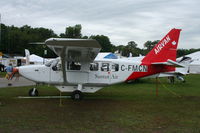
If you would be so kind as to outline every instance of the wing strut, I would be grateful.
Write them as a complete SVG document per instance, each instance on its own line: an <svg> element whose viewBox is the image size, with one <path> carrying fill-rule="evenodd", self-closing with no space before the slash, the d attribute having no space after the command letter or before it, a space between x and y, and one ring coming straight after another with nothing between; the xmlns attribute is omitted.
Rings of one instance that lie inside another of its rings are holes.
<svg viewBox="0 0 200 133"><path fill-rule="evenodd" d="M66 46L62 49L61 56L62 67L63 77L63 81L64 83L62 84L66 84L67 83L66 70L65 64L66 50Z"/></svg>

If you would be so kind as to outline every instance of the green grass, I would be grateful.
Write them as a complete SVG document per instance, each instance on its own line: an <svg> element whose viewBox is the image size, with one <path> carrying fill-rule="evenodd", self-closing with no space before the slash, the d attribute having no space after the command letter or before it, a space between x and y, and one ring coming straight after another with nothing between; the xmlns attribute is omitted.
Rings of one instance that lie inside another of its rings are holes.
<svg viewBox="0 0 200 133"><path fill-rule="evenodd" d="M72 101L71 99L62 99L63 106L59 107L59 99L18 99L17 96L26 96L30 87L0 88L0 98L3 105L0 106L0 132L7 133L20 133L33 132L42 133L46 132L73 133L141 133L199 133L200 131L200 75L190 75L186 77L187 83L182 83L178 82L172 85L167 83L167 79L161 79L162 84L159 84L158 95L156 97L156 87L154 79L142 80L138 83L128 84L124 83L106 87L98 92L93 94L86 94L84 100L79 102ZM40 95L59 95L59 92L53 87L43 86L39 86ZM164 84L167 88L167 89L163 87Z"/></svg>
<svg viewBox="0 0 200 133"><path fill-rule="evenodd" d="M5 77L6 73L7 72L0 72L0 77Z"/></svg>

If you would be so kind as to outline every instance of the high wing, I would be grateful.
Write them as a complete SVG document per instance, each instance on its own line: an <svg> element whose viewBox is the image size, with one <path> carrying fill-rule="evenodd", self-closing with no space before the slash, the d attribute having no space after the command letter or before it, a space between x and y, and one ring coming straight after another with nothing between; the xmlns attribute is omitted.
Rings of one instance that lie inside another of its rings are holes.
<svg viewBox="0 0 200 133"><path fill-rule="evenodd" d="M68 61L79 62L86 65L93 61L99 52L101 48L100 44L95 40L91 39L78 39L60 38L50 38L45 41L45 44L59 56L61 57L62 66L63 78L64 84L68 84L66 73L66 62Z"/></svg>
<svg viewBox="0 0 200 133"><path fill-rule="evenodd" d="M74 61L78 62L82 61L87 62L92 62L95 58L99 52L101 48L100 44L95 40L91 39L77 39L59 38L51 38L47 40L46 39L45 43L49 48L53 50L56 54L62 58L65 58L66 61Z"/></svg>

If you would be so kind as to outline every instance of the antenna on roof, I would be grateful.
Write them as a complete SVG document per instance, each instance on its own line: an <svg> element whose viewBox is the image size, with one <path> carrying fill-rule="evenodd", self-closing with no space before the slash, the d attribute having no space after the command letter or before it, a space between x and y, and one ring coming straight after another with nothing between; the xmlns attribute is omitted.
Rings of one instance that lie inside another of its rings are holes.
<svg viewBox="0 0 200 133"><path fill-rule="evenodd" d="M44 45L46 43L44 42L31 42L28 44L35 45Z"/></svg>

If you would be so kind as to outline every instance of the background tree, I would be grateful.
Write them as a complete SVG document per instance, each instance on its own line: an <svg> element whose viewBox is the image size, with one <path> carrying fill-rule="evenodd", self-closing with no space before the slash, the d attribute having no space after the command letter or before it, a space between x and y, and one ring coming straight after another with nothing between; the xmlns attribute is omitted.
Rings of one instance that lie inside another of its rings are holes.
<svg viewBox="0 0 200 133"><path fill-rule="evenodd" d="M161 40L157 40L153 41L148 41L144 43L144 47L143 54L145 55L150 51L154 48L153 47Z"/></svg>
<svg viewBox="0 0 200 133"><path fill-rule="evenodd" d="M129 41L127 46L133 49L134 49L138 46L134 41L130 41L130 43Z"/></svg>
<svg viewBox="0 0 200 133"><path fill-rule="evenodd" d="M42 27L38 28L32 28L31 26L25 25L21 27L9 26L4 25L6 24L1 24L1 37L0 48L0 52L16 55L16 54L20 55L24 55L24 49L29 49L31 53L32 53L36 54L40 56L44 56L44 50L48 50L47 55L44 57L50 57L52 58L57 56L49 49L49 48L44 45L30 45L31 42L43 42L47 39L53 37L58 37L51 29L47 29ZM129 41L127 45L114 46L116 45L111 44L110 40L108 36L100 35L94 35L89 37L87 36L82 36L81 32L82 28L80 24L78 24L74 26L70 26L66 27L66 29L65 33L61 33L59 37L67 38L80 38L89 39L87 38L95 39L99 42L102 47L101 53L102 52L113 52L118 50L124 56L129 56L129 53L132 53L133 56L139 56L140 54L145 55L160 41L158 40L145 42L144 47L144 49L140 49L137 44L133 41ZM177 53L177 57L178 57L192 53L198 51L200 51L200 49L178 49Z"/></svg>
<svg viewBox="0 0 200 133"><path fill-rule="evenodd" d="M130 53L132 56L134 52L135 55L135 50L137 46L137 44L133 41L128 42L128 45L127 45L123 48L122 55L123 56L129 57Z"/></svg>
<svg viewBox="0 0 200 133"><path fill-rule="evenodd" d="M199 49L195 49L193 48L191 49L178 49L177 52L177 57L179 57L190 54L195 52L200 51L200 47Z"/></svg>
<svg viewBox="0 0 200 133"><path fill-rule="evenodd" d="M33 53L38 54L36 55L43 56L44 54L44 47L39 45L31 45L28 43L33 42L43 42L47 39L53 37L57 37L57 36L52 30L43 28L31 28L31 27L26 25L21 27L9 26L7 26L3 24L1 24L1 34L0 51L4 53L7 53L13 55L24 55L24 49L28 49ZM48 51L48 55L45 57L55 57L55 55L52 51L47 48L46 48Z"/></svg>
<svg viewBox="0 0 200 133"><path fill-rule="evenodd" d="M66 27L65 35L63 34L61 34L62 37L73 38L81 38L82 36L81 32L82 28L83 27L79 24L76 24L78 25Z"/></svg>
<svg viewBox="0 0 200 133"><path fill-rule="evenodd" d="M120 45L116 47L117 51L123 56L129 57L130 56L130 52L132 56L139 56L141 53L142 52L140 48L136 47L139 45L133 41L130 41L130 43L129 41L127 45Z"/></svg>
<svg viewBox="0 0 200 133"><path fill-rule="evenodd" d="M149 51L160 41L158 40L154 40L156 41L151 42L153 41L148 41L144 43L144 48L146 48L148 52Z"/></svg>
<svg viewBox="0 0 200 133"><path fill-rule="evenodd" d="M101 46L102 47L101 52L114 52L113 49L114 51L114 47L111 43L110 40L107 36L101 35L94 35L89 37L90 39L94 39L98 41Z"/></svg>

